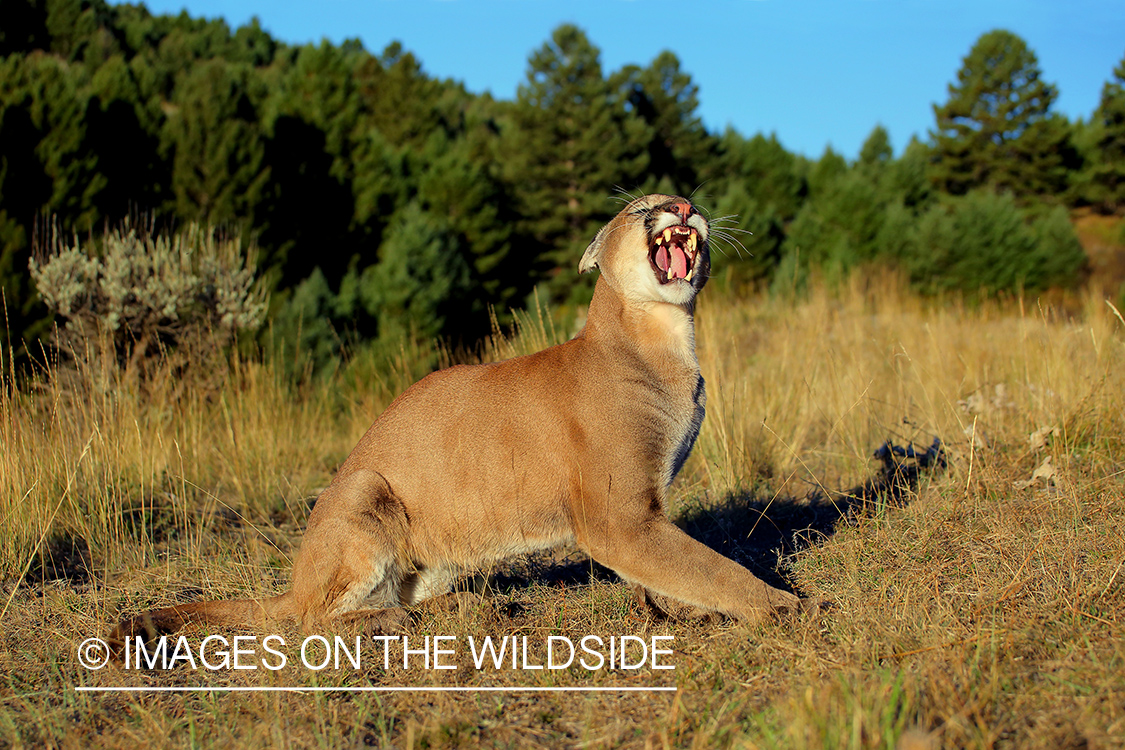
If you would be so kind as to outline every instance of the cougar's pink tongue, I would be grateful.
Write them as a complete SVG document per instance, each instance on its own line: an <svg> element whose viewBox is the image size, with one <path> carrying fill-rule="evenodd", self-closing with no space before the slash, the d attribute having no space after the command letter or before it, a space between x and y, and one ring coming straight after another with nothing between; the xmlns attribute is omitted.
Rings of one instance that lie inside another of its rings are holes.
<svg viewBox="0 0 1125 750"><path fill-rule="evenodd" d="M666 275L668 279L686 278L688 260L686 254L678 244L661 245L657 251L655 257L656 264Z"/></svg>
<svg viewBox="0 0 1125 750"><path fill-rule="evenodd" d="M669 278L685 278L687 274L687 256L679 246L673 246L672 259L672 267Z"/></svg>

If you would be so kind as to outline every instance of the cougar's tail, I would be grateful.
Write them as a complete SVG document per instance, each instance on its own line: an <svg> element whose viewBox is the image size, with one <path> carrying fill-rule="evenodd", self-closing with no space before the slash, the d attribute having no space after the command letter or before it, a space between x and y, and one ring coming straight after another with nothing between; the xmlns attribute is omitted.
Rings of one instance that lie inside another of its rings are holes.
<svg viewBox="0 0 1125 750"><path fill-rule="evenodd" d="M230 626L261 626L272 620L293 621L298 620L290 591L278 596L261 600L253 599L208 601L183 604L149 611L121 621L106 638L111 650L116 655L123 653L125 640L141 635L148 643L162 635L173 634L187 627L199 625Z"/></svg>

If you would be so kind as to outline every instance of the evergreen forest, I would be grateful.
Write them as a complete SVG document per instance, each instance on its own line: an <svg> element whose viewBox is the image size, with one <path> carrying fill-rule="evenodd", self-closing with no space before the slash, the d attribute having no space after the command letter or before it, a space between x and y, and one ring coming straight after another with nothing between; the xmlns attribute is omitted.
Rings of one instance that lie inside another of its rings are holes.
<svg viewBox="0 0 1125 750"><path fill-rule="evenodd" d="M97 256L112 228L141 227L150 234L220 235L255 249L251 262L272 336L296 343L317 362L331 361L348 347L413 337L469 346L535 299L565 309L588 301L593 281L574 272L582 251L600 225L619 209L621 195L655 191L693 195L729 238L714 247L716 273L747 289L798 290L812 274L830 280L870 266L892 266L923 294L992 295L1072 288L1087 281L1089 262L1073 226L1076 214L1114 216L1125 210L1125 60L1108 74L1099 105L1087 118L1073 121L1051 109L1059 93L1023 39L1003 29L982 35L959 63L951 59L947 101L935 103L932 130L900 147L876 124L854 162L829 149L815 160L787 151L775 135L709 131L697 113L699 90L672 51L613 72L602 69L598 50L579 27L561 25L532 54L514 101L497 100L427 74L422 62L396 42L375 54L356 41L292 47L271 37L256 21L233 30L224 21L152 14L142 5L110 5L100 0L6 0L0 8L0 286L4 306L0 345L19 356L48 341L60 306L57 290L39 289L31 269L72 240ZM89 303L78 288L66 298L71 308Z"/></svg>

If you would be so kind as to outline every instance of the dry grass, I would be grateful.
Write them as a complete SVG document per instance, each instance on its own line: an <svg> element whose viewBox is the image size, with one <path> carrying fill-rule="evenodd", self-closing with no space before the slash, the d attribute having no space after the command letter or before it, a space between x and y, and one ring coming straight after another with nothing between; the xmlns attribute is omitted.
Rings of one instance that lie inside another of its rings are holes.
<svg viewBox="0 0 1125 750"><path fill-rule="evenodd" d="M493 574L490 585L452 609L422 608L413 617L410 636L525 636L539 646L550 635L673 635L675 670L475 670L462 646L454 671L389 669L365 657L363 670L87 671L76 662L76 646L122 613L184 597L262 595L283 587L311 498L377 414L435 353L405 350L394 362L355 361L329 381L292 385L262 363L238 361L201 385L170 378L139 385L84 362L77 379L51 371L34 386L16 390L6 373L0 399L0 574L4 582L0 661L0 742L17 746L272 746L877 747L1119 747L1125 745L1125 540L1125 321L1095 295L1075 301L1069 314L1039 307L1033 299L969 308L914 299L890 279L857 279L850 287L791 303L709 288L699 314L700 359L709 390L708 417L696 451L673 489L674 510L687 530L764 575L835 605L815 617L748 628L729 622L653 619L610 574L577 558L518 562ZM79 693L74 686L248 686L675 686L676 693ZM870 454L885 441L928 446L936 435L945 442L948 467L894 494L854 491L878 469ZM530 317L523 338L490 342L487 357L503 356L547 343L558 336Z"/></svg>

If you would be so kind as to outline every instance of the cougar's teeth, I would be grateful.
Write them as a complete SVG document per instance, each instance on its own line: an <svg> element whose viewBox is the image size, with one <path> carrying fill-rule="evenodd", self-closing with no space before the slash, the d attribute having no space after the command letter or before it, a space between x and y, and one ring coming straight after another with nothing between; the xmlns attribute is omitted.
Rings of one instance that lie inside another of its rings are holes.
<svg viewBox="0 0 1125 750"><path fill-rule="evenodd" d="M694 270L695 269L689 269L685 277L684 278L685 281L689 281L690 282L693 276Z"/></svg>
<svg viewBox="0 0 1125 750"><path fill-rule="evenodd" d="M657 245L661 245L664 241L664 237L662 236L658 236L655 241L656 246Z"/></svg>
<svg viewBox="0 0 1125 750"><path fill-rule="evenodd" d="M689 236L688 243L689 248L693 251L695 250L697 243L697 237L694 233Z"/></svg>
<svg viewBox="0 0 1125 750"><path fill-rule="evenodd" d="M663 237L665 241L670 241L672 234L672 230L670 226L664 230Z"/></svg>

